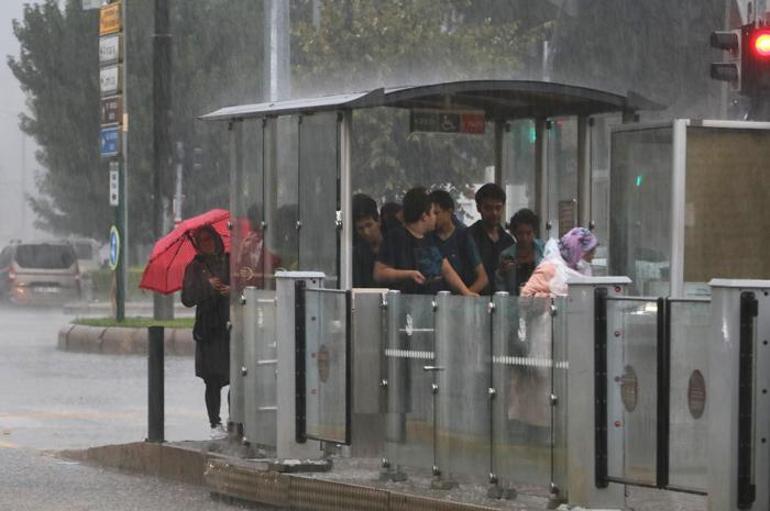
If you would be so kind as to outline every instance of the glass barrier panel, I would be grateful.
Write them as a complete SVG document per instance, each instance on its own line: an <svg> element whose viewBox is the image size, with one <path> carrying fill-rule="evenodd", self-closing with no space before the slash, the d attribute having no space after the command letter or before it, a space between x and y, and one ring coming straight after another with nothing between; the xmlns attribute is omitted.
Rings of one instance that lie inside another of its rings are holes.
<svg viewBox="0 0 770 511"><path fill-rule="evenodd" d="M264 150L265 170L264 192L265 202L265 214L268 226L265 232L265 243L270 255L273 270L282 269L293 271L298 269L298 166L298 119L295 115L268 120L265 130L265 146Z"/></svg>
<svg viewBox="0 0 770 511"><path fill-rule="evenodd" d="M248 371L244 378L245 412L244 435L250 443L264 447L275 447L277 431L276 419L277 405L276 383L277 355L276 324L276 306L275 291L247 287L243 292L247 303L243 306L244 326L244 364Z"/></svg>
<svg viewBox="0 0 770 511"><path fill-rule="evenodd" d="M607 342L608 438L609 476L647 484L656 484L657 366L657 301L625 300L619 298L607 300Z"/></svg>
<svg viewBox="0 0 770 511"><path fill-rule="evenodd" d="M347 294L341 291L321 289L305 289L305 296L305 375L306 429L307 437L342 444L348 443L348 393L347 380L348 374L347 339Z"/></svg>
<svg viewBox="0 0 770 511"><path fill-rule="evenodd" d="M612 135L612 147L610 191L610 208L609 275L627 275L632 281L628 293L636 295L664 296L669 294L670 284L672 201L672 128L663 128L615 131Z"/></svg>
<svg viewBox="0 0 770 511"><path fill-rule="evenodd" d="M544 239L551 238L559 239L572 228L578 226L577 209L577 119L573 117L553 119L549 128L546 132L547 140L546 144L548 153L547 163L548 181L547 205L548 219L551 229L543 235Z"/></svg>
<svg viewBox="0 0 770 511"><path fill-rule="evenodd" d="M671 338L671 372L669 446L669 485L701 490L707 490L708 411L706 389L708 371L707 341L710 335L710 303L706 301L694 302L681 302L671 301L670 308Z"/></svg>
<svg viewBox="0 0 770 511"><path fill-rule="evenodd" d="M440 293L437 298L436 327L436 350L435 377L438 388L436 396L436 463L444 479L455 480L469 479L486 482L490 469L490 416L489 389L491 385L491 352L490 303L488 297L471 298Z"/></svg>
<svg viewBox="0 0 770 511"><path fill-rule="evenodd" d="M552 315L552 392L556 399L555 403L552 407L552 481L558 494L565 497L567 488L567 446L568 424L567 404L568 400L568 365L567 297L558 297L553 300L554 315Z"/></svg>
<svg viewBox="0 0 770 511"><path fill-rule="evenodd" d="M338 208L338 124L336 112L331 112L302 117L299 127L299 222L299 270L323 271L326 276L326 287L338 288L337 269L338 241L336 219L336 212Z"/></svg>
<svg viewBox="0 0 770 511"><path fill-rule="evenodd" d="M434 382L433 373L425 370L425 366L435 366L434 343L434 321L433 296L421 295L404 295L390 292L388 296L388 303L386 327L387 342L385 351L388 379L388 397L385 438L386 456L394 469L400 466L430 469L434 463L434 416L432 386Z"/></svg>
<svg viewBox="0 0 770 511"><path fill-rule="evenodd" d="M552 390L551 377L552 354L550 298L520 298L497 294L494 298L495 312L493 335L492 379L496 394L492 405L493 471L503 485L529 484L547 487L551 480L551 426L552 422L550 400Z"/></svg>

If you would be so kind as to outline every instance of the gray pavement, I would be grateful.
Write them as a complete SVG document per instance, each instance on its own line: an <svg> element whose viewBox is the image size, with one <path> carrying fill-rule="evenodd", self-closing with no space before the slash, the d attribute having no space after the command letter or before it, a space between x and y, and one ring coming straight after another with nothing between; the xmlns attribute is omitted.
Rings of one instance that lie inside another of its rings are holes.
<svg viewBox="0 0 770 511"><path fill-rule="evenodd" d="M29 449L0 449L0 460L2 467L0 478L0 511L135 511L165 510L174 511L233 510L241 507L214 501L210 498L208 489L154 478L135 476L59 459L46 453Z"/></svg>

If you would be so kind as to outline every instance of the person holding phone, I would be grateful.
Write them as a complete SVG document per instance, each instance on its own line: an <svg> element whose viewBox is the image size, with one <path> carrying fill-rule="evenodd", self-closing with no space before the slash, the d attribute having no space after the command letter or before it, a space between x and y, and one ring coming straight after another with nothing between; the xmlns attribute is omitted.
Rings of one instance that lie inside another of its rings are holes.
<svg viewBox="0 0 770 511"><path fill-rule="evenodd" d="M229 258L224 249L224 244L218 233L210 226L203 226L194 232L192 236L197 255L185 268L181 299L183 304L188 307L196 307L195 321L193 332L196 347L195 356L195 374L205 381L205 402L210 423L212 439L224 439L227 434L220 417L221 401L221 389L229 384L230 362L229 344L230 338L228 326L230 306Z"/></svg>
<svg viewBox="0 0 770 511"><path fill-rule="evenodd" d="M501 291L506 291L512 295L518 296L522 287L526 284L536 268L543 259L544 249L544 243L539 238L539 219L533 211L523 207L511 217L508 229L515 242L501 252L496 275L496 290Z"/></svg>

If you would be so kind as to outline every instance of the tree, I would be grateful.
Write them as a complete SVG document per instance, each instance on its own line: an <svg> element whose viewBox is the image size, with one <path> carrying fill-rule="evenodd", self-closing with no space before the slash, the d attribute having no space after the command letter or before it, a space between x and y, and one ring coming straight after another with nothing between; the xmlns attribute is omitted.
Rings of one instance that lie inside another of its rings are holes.
<svg viewBox="0 0 770 511"><path fill-rule="evenodd" d="M47 0L41 4L24 6L23 22L14 21L13 30L21 45L19 58L8 57L8 64L27 96L28 115L22 115L20 126L25 133L34 138L40 148L36 158L45 170L35 177L40 197L27 197L37 217L36 226L51 231L103 238L108 229L111 216L107 199L107 176L100 162L98 148L99 117L98 55L96 46L98 21L94 12L82 12L79 0L69 0L62 11L55 0Z"/></svg>
<svg viewBox="0 0 770 511"><path fill-rule="evenodd" d="M40 149L37 159L43 169L37 177L38 197L29 199L37 218L37 227L56 233L75 233L102 239L106 237L113 215L107 200L107 168L98 151L100 89L98 82L98 11L82 11L80 0L67 0L63 8L57 0L46 0L39 5L26 5L21 20L14 22L14 32L20 44L20 56L8 58L8 63L28 98L29 115L22 118L22 129L35 139ZM227 207L229 193L227 132L220 126L212 126L197 121L197 116L226 104L259 100L261 80L261 33L252 28L261 24L261 12L252 0L210 0L172 2L173 99L172 140L182 142L188 156L199 147L200 170L193 172L190 157L185 162L185 215L191 215L213 207ZM126 109L130 116L128 145L129 235L132 242L152 243L152 71L153 2L131 0L126 5L127 82ZM162 191L164 201L169 205L174 191L174 176L171 164L164 171Z"/></svg>
<svg viewBox="0 0 770 511"><path fill-rule="evenodd" d="M573 16L563 15L555 34L554 76L557 80L615 91L624 95L631 89L670 108L662 116L712 116L716 113L719 87L709 78L709 64L713 59L713 53L708 46L710 32L722 28L725 9L723 0L696 0L680 2L661 0L638 1L632 0L599 0L580 4Z"/></svg>
<svg viewBox="0 0 770 511"><path fill-rule="evenodd" d="M386 2L347 0L343 2L321 2L320 18L312 19L298 10L291 15L300 18L294 25L292 46L294 66L295 89L306 96L326 93L474 78L508 78L525 74L524 62L532 43L542 37L544 26L540 24L523 27L502 2L487 2L483 9L470 0L397 0ZM470 192L469 185L482 181L485 166L493 164L492 133L479 137L408 133L408 116L404 112L389 110L358 111L354 119L354 144L353 148L354 188L382 199L396 198L406 189L417 184L458 188L462 192ZM421 176L422 183L415 182L415 175Z"/></svg>

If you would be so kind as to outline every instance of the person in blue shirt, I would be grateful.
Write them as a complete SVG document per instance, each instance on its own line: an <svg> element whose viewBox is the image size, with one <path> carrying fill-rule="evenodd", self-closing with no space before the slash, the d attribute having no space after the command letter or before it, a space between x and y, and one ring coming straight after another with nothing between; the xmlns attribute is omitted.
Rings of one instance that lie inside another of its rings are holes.
<svg viewBox="0 0 770 511"><path fill-rule="evenodd" d="M374 277L375 281L392 289L397 289L406 294L434 294L442 290L450 289L462 295L476 295L463 282L436 245L430 234L435 228L435 209L425 189L420 187L410 189L405 195L403 202L404 225L395 227L386 233L374 265Z"/></svg>
<svg viewBox="0 0 770 511"><path fill-rule="evenodd" d="M476 204L481 219L469 227L469 232L477 247L487 274L489 278L489 284L481 294L493 294L497 291L495 278L501 252L513 244L513 239L502 226L506 200L506 195L503 189L495 183L488 183L479 188L475 196Z"/></svg>
<svg viewBox="0 0 770 511"><path fill-rule="evenodd" d="M488 283L488 278L475 243L469 234L466 226L455 217L455 204L450 194L444 190L435 190L429 195L436 211L436 227L432 234L435 242L444 256L449 262L471 291L478 293L485 289Z"/></svg>
<svg viewBox="0 0 770 511"><path fill-rule="evenodd" d="M523 207L511 217L508 229L515 242L501 252L496 275L496 290L501 291L506 291L512 295L519 295L521 287L525 285L531 276L538 264L542 261L544 252L544 243L539 238L539 217L531 210Z"/></svg>
<svg viewBox="0 0 770 511"><path fill-rule="evenodd" d="M369 288L376 287L373 276L374 262L383 240L380 217L378 213L376 202L369 196L362 194L355 194L353 198L353 220L355 228L355 237L353 249L353 287L360 288Z"/></svg>

